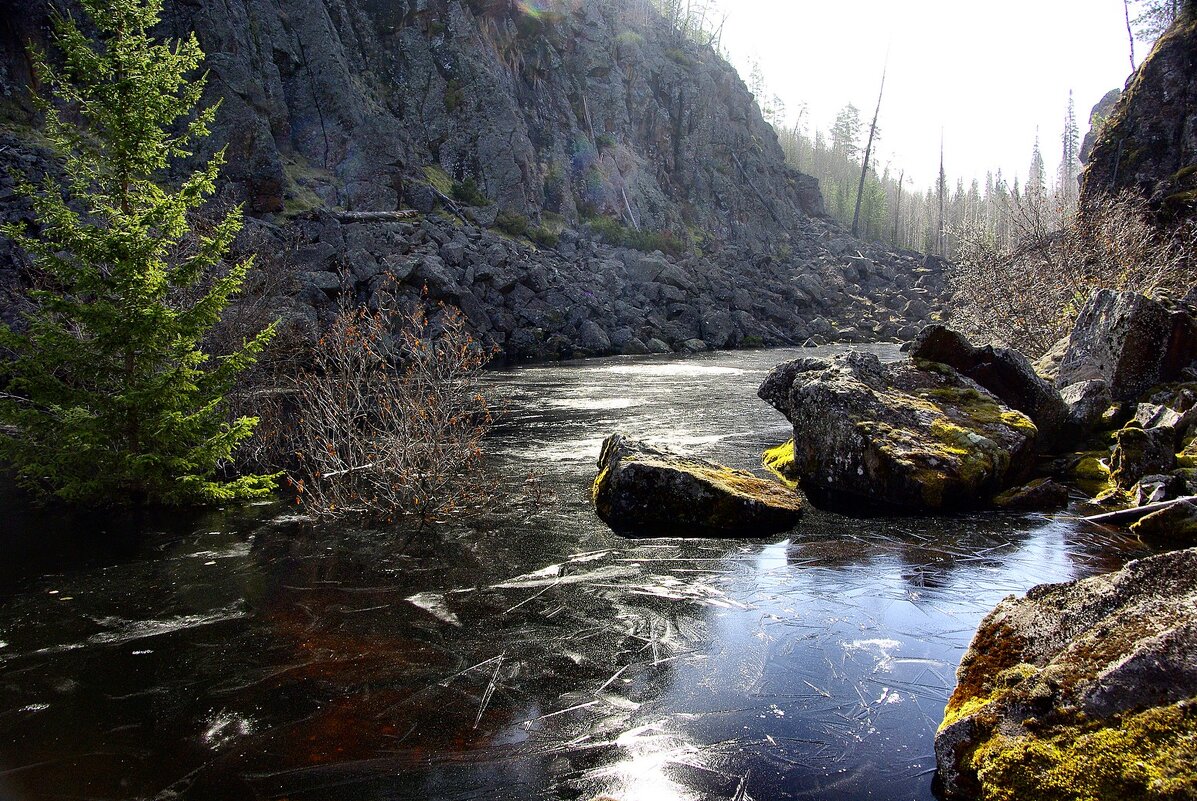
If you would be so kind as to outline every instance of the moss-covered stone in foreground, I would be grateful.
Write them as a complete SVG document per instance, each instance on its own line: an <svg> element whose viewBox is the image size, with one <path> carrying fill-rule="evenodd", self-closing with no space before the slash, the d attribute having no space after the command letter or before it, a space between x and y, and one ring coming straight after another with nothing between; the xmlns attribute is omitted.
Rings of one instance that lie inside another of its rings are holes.
<svg viewBox="0 0 1197 801"><path fill-rule="evenodd" d="M1070 583L1032 588L1025 598L1007 598L984 619L958 670L958 685L948 704L934 745L945 798L962 801L1171 801L1197 799L1197 619L1197 548L1133 562L1119 572Z"/></svg>

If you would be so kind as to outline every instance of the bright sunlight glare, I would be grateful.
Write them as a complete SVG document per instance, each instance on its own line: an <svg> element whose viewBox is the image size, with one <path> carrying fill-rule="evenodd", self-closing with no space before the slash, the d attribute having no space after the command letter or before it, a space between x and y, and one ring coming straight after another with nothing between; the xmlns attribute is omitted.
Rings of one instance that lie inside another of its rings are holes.
<svg viewBox="0 0 1197 801"><path fill-rule="evenodd" d="M1122 88L1130 71L1129 49L1121 0L1006 0L997 4L952 0L841 0L717 0L726 19L722 43L746 81L754 60L761 65L770 92L785 101L789 125L795 123L802 102L809 106L803 122L811 129L829 130L839 108L851 101L868 123L875 107L881 74L888 50L888 76L879 125L882 135L877 165L905 169L917 188L931 187L938 173L941 129L948 177L984 181L986 172L1001 169L1007 179L1026 176L1037 131L1050 175L1060 161L1061 139L1069 91L1073 90L1080 131L1087 132L1090 109L1112 88ZM1140 62L1149 46L1138 42L1135 55Z"/></svg>

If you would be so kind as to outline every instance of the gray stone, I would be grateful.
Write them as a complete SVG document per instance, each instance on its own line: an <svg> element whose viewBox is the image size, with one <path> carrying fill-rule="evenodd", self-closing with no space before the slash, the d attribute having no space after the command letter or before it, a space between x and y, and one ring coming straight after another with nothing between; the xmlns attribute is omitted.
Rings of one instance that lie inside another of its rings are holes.
<svg viewBox="0 0 1197 801"><path fill-rule="evenodd" d="M1056 383L1059 388L1086 380L1103 379L1109 383L1112 396L1117 400L1131 400L1162 380L1164 361L1174 326L1169 312L1160 304L1135 293L1101 290L1095 294L1083 308L1069 340L1068 349L1060 365Z"/></svg>
<svg viewBox="0 0 1197 801"><path fill-rule="evenodd" d="M586 320L580 327L578 335L578 342L581 347L592 354L604 354L612 351L612 344L608 335L598 324L590 320Z"/></svg>
<svg viewBox="0 0 1197 801"><path fill-rule="evenodd" d="M336 273L324 271L312 272L305 273L303 281L306 285L325 292L335 292L340 290L341 286L341 281Z"/></svg>
<svg viewBox="0 0 1197 801"><path fill-rule="evenodd" d="M908 362L884 364L873 354L855 352L829 360L801 359L775 368L761 385L757 395L783 413L794 427L795 465L803 489L815 504L854 511L920 511L983 506L995 495L1020 480L1033 464L1036 429L1027 416L1008 408L986 390L947 367L925 372Z"/></svg>
<svg viewBox="0 0 1197 801"><path fill-rule="evenodd" d="M1101 379L1094 379L1073 384L1061 390L1060 395L1068 410L1074 429L1078 435L1083 436L1097 429L1103 423L1106 413L1114 403L1107 380Z"/></svg>
<svg viewBox="0 0 1197 801"><path fill-rule="evenodd" d="M465 255L465 246L462 242L453 241L442 245L439 252L442 259L448 264L455 266L460 266L463 262Z"/></svg>

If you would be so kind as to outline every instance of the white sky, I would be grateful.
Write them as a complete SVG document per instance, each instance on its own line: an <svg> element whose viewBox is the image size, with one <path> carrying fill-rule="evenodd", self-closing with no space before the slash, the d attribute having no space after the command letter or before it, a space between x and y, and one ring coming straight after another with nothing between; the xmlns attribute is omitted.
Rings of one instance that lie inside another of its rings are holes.
<svg viewBox="0 0 1197 801"><path fill-rule="evenodd" d="M879 125L883 134L877 166L890 162L914 178L916 189L932 186L938 171L940 132L943 128L948 180L978 178L983 184L986 172L1000 167L1008 180L1026 175L1037 126L1050 177L1060 160L1060 143L1069 90L1073 90L1082 137L1093 105L1110 89L1122 86L1131 71L1122 0L743 0L715 0L728 15L722 43L747 82L751 58L760 62L770 90L785 101L791 124L802 100L809 104L809 120L819 129L828 130L838 110L850 101L860 108L867 127L875 106L884 56L889 49L888 77ZM1141 61L1147 46L1136 44L1136 60Z"/></svg>

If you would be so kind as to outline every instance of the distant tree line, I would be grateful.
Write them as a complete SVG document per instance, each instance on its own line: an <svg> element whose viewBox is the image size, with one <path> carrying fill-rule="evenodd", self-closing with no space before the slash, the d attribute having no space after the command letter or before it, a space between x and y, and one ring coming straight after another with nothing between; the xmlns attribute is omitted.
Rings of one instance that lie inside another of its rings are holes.
<svg viewBox="0 0 1197 801"><path fill-rule="evenodd" d="M774 127L789 164L819 180L830 215L848 228L856 223L860 237L885 244L953 258L960 252L964 240L982 235L996 247L1010 247L1035 219L1034 226L1060 227L1075 216L1078 203L1081 133L1071 92L1067 101L1063 133L1059 146L1059 169L1049 176L1044 145L1037 136L1032 146L1025 180L1007 176L999 169L987 173L984 181L949 180L942 158L938 176L929 186L917 186L900 165L872 158L862 178L869 128L859 108L850 103L839 110L829 129L814 128L805 102L792 112L781 97L769 87L760 63L751 63L747 85L756 98L763 116ZM1195 0L1123 0L1133 57L1135 43L1150 45L1182 14L1191 13ZM873 153L884 132L879 126L873 132Z"/></svg>

